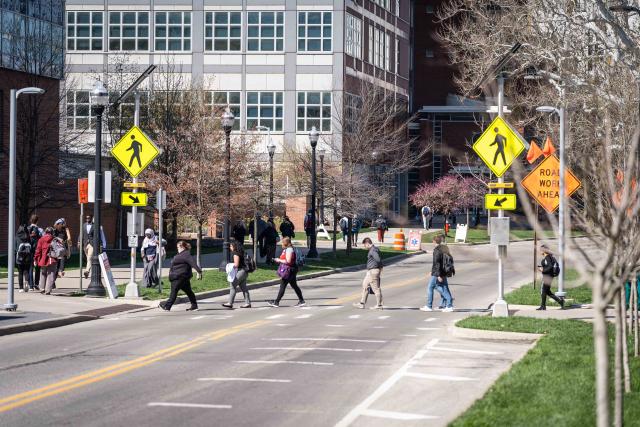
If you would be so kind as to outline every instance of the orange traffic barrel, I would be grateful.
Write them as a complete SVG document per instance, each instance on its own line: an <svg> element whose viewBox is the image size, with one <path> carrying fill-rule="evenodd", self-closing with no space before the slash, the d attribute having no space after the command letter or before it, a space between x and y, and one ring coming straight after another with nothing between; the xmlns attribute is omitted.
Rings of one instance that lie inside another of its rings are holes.
<svg viewBox="0 0 640 427"><path fill-rule="evenodd" d="M405 236L402 229L401 229L399 233L394 233L394 238L393 249L399 251L403 251L406 249L405 244Z"/></svg>

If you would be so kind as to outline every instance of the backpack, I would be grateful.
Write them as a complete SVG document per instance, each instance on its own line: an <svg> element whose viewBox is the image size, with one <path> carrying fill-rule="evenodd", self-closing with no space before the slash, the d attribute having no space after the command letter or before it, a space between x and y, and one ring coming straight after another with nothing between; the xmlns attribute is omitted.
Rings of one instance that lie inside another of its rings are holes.
<svg viewBox="0 0 640 427"><path fill-rule="evenodd" d="M255 260L252 256L247 253L245 253L244 260L245 268L248 273L252 273L252 272L256 271L257 267Z"/></svg>
<svg viewBox="0 0 640 427"><path fill-rule="evenodd" d="M557 260L553 257L551 257L551 262L552 266L551 275L553 277L558 277L560 274L560 266Z"/></svg>
<svg viewBox="0 0 640 427"><path fill-rule="evenodd" d="M294 248L295 258L295 264L298 268L299 269L303 268L305 264L305 257L302 253L298 248Z"/></svg>
<svg viewBox="0 0 640 427"><path fill-rule="evenodd" d="M455 274L455 270L454 261L453 257L450 254L444 253L442 255L442 270L446 277L453 277Z"/></svg>
<svg viewBox="0 0 640 427"><path fill-rule="evenodd" d="M18 247L16 255L16 263L19 265L28 265L30 262L31 251L31 247L30 243L21 243Z"/></svg>
<svg viewBox="0 0 640 427"><path fill-rule="evenodd" d="M59 259L57 260L64 258L66 255L66 250L65 246L60 238L54 238L51 242L48 253L49 258Z"/></svg>

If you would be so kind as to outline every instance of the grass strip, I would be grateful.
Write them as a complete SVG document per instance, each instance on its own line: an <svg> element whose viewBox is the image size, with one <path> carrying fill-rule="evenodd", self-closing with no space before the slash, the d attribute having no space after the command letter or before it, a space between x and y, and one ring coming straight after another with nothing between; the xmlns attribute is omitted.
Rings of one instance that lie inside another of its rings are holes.
<svg viewBox="0 0 640 427"><path fill-rule="evenodd" d="M498 318L475 316L459 321L456 326L475 329L547 334L529 352L507 372L501 376L491 388L463 414L451 423L449 427L475 426L568 426L582 427L595 425L595 381L594 377L595 359L593 346L592 325L582 321L568 320L541 319L522 317ZM640 384L634 377L631 393L625 396L625 425L638 425L640 418ZM640 370L640 359L631 357L631 371L635 378ZM614 329L610 326L609 337L614 336ZM613 339L609 350L613 353Z"/></svg>

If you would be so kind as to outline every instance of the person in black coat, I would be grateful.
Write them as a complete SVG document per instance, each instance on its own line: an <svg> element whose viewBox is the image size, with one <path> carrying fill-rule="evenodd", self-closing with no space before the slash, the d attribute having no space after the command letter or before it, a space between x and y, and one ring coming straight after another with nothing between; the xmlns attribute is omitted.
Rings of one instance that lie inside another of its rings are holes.
<svg viewBox="0 0 640 427"><path fill-rule="evenodd" d="M554 265L557 265L557 261L554 257L550 248L546 245L541 245L542 260L540 266L537 268L541 271L543 279L541 293L541 305L537 310L546 310L546 301L548 296L554 300L560 305L562 310L564 307L564 299L557 296L551 291L551 285L556 274L554 274Z"/></svg>
<svg viewBox="0 0 640 427"><path fill-rule="evenodd" d="M198 307L196 298L191 286L190 280L193 276L192 269L197 270L197 279L202 280L202 271L190 253L191 245L183 240L177 243L178 254L173 258L169 274L169 279L171 283L171 292L168 300L160 303L159 307L169 312L176 299L178 291L182 290L188 297L191 305L186 311L197 311Z"/></svg>
<svg viewBox="0 0 640 427"><path fill-rule="evenodd" d="M274 223L270 220L264 234L266 264L274 264L273 259L275 255L277 243L279 239L279 236Z"/></svg>
<svg viewBox="0 0 640 427"><path fill-rule="evenodd" d="M247 234L247 230L246 228L243 220L239 220L233 228L232 232L232 236L236 241L242 243L240 244L244 244L245 237Z"/></svg>
<svg viewBox="0 0 640 427"><path fill-rule="evenodd" d="M282 237L288 237L292 239L295 237L295 227L293 223L291 221L288 216L284 216L283 222L282 223L280 227L280 230Z"/></svg>

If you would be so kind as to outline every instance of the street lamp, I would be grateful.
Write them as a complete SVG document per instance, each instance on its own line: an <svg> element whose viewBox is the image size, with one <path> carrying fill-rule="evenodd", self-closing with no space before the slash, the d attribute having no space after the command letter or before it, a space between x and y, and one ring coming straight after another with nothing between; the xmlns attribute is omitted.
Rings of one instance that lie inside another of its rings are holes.
<svg viewBox="0 0 640 427"><path fill-rule="evenodd" d="M311 258L318 258L318 253L316 247L316 148L320 134L314 125L309 133L309 139L312 149L312 172L311 204L311 216L313 223L313 231L310 237L310 247L306 257Z"/></svg>
<svg viewBox="0 0 640 427"><path fill-rule="evenodd" d="M565 234L565 209L566 211L565 179L565 112L564 108L558 108L551 106L541 106L536 108L537 112L549 114L558 114L560 121L560 141L559 152L560 164L559 191L560 195L558 216L559 218L559 258L560 274L558 280L558 290L557 294L560 298L565 296L564 287L564 276Z"/></svg>
<svg viewBox="0 0 640 427"><path fill-rule="evenodd" d="M95 169L94 192L95 196L94 207L93 242L93 253L91 261L92 266L91 271L91 282L86 292L87 296L97 297L106 296L106 291L101 281L101 270L99 262L99 258L101 242L101 204L103 197L102 168L101 164L102 156L102 116L109 101L109 96L108 92L100 81L96 81L93 89L90 93L90 100L96 119L95 162Z"/></svg>
<svg viewBox="0 0 640 427"><path fill-rule="evenodd" d="M17 305L14 301L14 280L15 258L13 255L15 244L15 211L16 189L15 181L16 169L16 143L17 109L17 99L22 94L42 95L45 90L35 87L28 87L19 90L11 89L10 94L10 144L9 167L9 174L8 235L7 249L8 257L8 286L7 290L8 298L5 308L8 311L16 311Z"/></svg>
<svg viewBox="0 0 640 427"><path fill-rule="evenodd" d="M325 219L324 212L324 159L326 152L325 148L320 148L318 152L320 159L321 166L320 181L320 203L319 210L320 214L319 216L321 221L324 223L324 217Z"/></svg>
<svg viewBox="0 0 640 427"><path fill-rule="evenodd" d="M270 139L267 147L270 161L270 166L269 189L269 220L272 221L273 219L274 189L273 186L274 159L275 151L276 151L276 147L274 143Z"/></svg>
<svg viewBox="0 0 640 427"><path fill-rule="evenodd" d="M230 255L229 248L231 201L231 173L230 169L231 157L231 150L230 135L234 125L235 117L228 107L221 117L221 122L226 138L226 194L224 220L223 237L223 252L222 261L219 267L220 271L226 271L226 264L230 262Z"/></svg>

